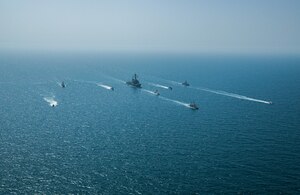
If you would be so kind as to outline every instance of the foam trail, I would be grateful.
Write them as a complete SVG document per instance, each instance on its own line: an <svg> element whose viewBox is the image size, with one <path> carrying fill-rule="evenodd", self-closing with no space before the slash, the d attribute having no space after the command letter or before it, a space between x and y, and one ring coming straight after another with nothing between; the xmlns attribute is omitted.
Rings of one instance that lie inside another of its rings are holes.
<svg viewBox="0 0 300 195"><path fill-rule="evenodd" d="M49 106L54 107L55 107L59 104L58 103L55 99L54 101L54 97L44 97L44 100L49 103Z"/></svg>
<svg viewBox="0 0 300 195"><path fill-rule="evenodd" d="M155 76L150 76L153 78L164 81L170 83L177 85L182 85L182 83L180 82L175 81L162 78Z"/></svg>
<svg viewBox="0 0 300 195"><path fill-rule="evenodd" d="M214 90L205 88L191 87L191 88L204 91L220 95L222 95L231 97L245 100L257 102L267 104L272 104L272 102L258 99L253 98L237 94L227 92L218 90Z"/></svg>
<svg viewBox="0 0 300 195"><path fill-rule="evenodd" d="M57 85L61 87L61 83L62 81L60 79L56 78L54 78L53 81L50 82L55 82Z"/></svg>
<svg viewBox="0 0 300 195"><path fill-rule="evenodd" d="M61 87L61 83L60 82L56 82L57 85Z"/></svg>
<svg viewBox="0 0 300 195"><path fill-rule="evenodd" d="M95 81L90 81L82 80L78 80L74 79L76 80L72 80L76 82L86 83L93 84L97 84L97 82Z"/></svg>
<svg viewBox="0 0 300 195"><path fill-rule="evenodd" d="M119 82L126 84L127 83L123 80L111 77L110 78L112 79Z"/></svg>
<svg viewBox="0 0 300 195"><path fill-rule="evenodd" d="M186 107L190 108L189 104L187 103L175 100L160 96L161 99L175 103Z"/></svg>
<svg viewBox="0 0 300 195"><path fill-rule="evenodd" d="M169 80L165 80L167 81L177 85L182 85L182 83L175 81Z"/></svg>
<svg viewBox="0 0 300 195"><path fill-rule="evenodd" d="M113 77L108 75L103 75L108 78L116 81L119 82L126 84L126 81Z"/></svg>
<svg viewBox="0 0 300 195"><path fill-rule="evenodd" d="M190 104L176 100L171 99L161 96L157 96L160 98L166 101L169 101L177 104L180 105L184 106L188 108L192 108L190 106ZM143 91L153 95L158 95L152 91L144 89L141 89L141 91Z"/></svg>
<svg viewBox="0 0 300 195"><path fill-rule="evenodd" d="M108 90L113 90L113 87L99 83L97 83L97 86L104 88Z"/></svg>
<svg viewBox="0 0 300 195"><path fill-rule="evenodd" d="M165 89L170 89L170 87L158 84L152 83L150 83L148 84L156 87L159 87Z"/></svg>
<svg viewBox="0 0 300 195"><path fill-rule="evenodd" d="M155 95L157 94L152 91L144 89L142 89L140 90L148 93L149 93L153 95Z"/></svg>
<svg viewBox="0 0 300 195"><path fill-rule="evenodd" d="M31 84L36 85L45 85L53 82L51 81L41 81L37 82L34 82Z"/></svg>

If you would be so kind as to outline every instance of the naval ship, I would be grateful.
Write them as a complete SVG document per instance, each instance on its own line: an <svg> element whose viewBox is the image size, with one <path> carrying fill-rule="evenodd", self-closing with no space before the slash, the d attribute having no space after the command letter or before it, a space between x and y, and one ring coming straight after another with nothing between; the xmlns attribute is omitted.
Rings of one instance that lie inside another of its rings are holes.
<svg viewBox="0 0 300 195"><path fill-rule="evenodd" d="M131 81L127 81L126 84L136 88L141 88L141 84L137 78L138 78L137 74L134 74Z"/></svg>

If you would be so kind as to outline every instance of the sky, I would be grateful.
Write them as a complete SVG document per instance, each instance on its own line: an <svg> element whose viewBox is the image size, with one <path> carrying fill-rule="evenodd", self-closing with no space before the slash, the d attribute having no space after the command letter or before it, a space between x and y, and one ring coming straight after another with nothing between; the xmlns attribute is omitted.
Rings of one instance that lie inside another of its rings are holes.
<svg viewBox="0 0 300 195"><path fill-rule="evenodd" d="M300 0L294 0L158 0L23 0L0 0L0 50L71 50L86 51L132 51L212 53L216 52L233 53L292 53L300 54Z"/></svg>

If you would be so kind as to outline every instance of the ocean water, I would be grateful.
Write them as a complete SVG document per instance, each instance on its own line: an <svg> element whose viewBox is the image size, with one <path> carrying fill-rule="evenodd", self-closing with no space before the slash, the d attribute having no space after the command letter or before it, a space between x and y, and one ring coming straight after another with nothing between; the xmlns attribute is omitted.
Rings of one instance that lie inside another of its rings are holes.
<svg viewBox="0 0 300 195"><path fill-rule="evenodd" d="M108 54L0 53L0 194L202 194L269 194L300 194L300 58L288 56L233 56L210 55L116 54ZM143 89L134 89L124 84L134 73L138 73ZM200 110L190 110L187 105L194 100ZM180 85L185 79L190 83L190 88ZM161 96L155 96L151 91L159 89ZM60 81L65 81L66 88L59 87ZM109 90L109 86L114 87L114 91ZM164 89L171 86L173 90Z"/></svg>

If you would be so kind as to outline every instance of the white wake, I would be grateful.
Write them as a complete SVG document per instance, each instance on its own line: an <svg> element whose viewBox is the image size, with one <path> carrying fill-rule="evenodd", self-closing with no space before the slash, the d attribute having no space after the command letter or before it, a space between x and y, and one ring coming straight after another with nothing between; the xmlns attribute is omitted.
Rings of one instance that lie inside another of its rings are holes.
<svg viewBox="0 0 300 195"><path fill-rule="evenodd" d="M99 83L97 83L97 86L101 87L108 90L113 90L113 87L111 86L106 85Z"/></svg>
<svg viewBox="0 0 300 195"><path fill-rule="evenodd" d="M106 77L116 81L119 82L126 84L126 81L120 79L110 76L106 75Z"/></svg>
<svg viewBox="0 0 300 195"><path fill-rule="evenodd" d="M93 84L97 84L97 81L93 81L79 80L76 79L72 81L83 83Z"/></svg>
<svg viewBox="0 0 300 195"><path fill-rule="evenodd" d="M144 89L141 89L141 91L146 92L153 95L158 95L152 91Z"/></svg>
<svg viewBox="0 0 300 195"><path fill-rule="evenodd" d="M170 87L158 84L153 83L149 83L149 85L150 85L161 88L166 89L170 89Z"/></svg>
<svg viewBox="0 0 300 195"><path fill-rule="evenodd" d="M54 98L55 97L44 97L44 99L47 103L48 101L49 106L54 107L55 107L59 104L58 103Z"/></svg>
<svg viewBox="0 0 300 195"><path fill-rule="evenodd" d="M272 102L271 101L267 101L253 98L242 95L231 93L224 91L219 90L215 90L204 88L195 87L191 87L191 88L204 91L220 95L236 98L244 100L252 101L266 104L272 104Z"/></svg>
<svg viewBox="0 0 300 195"><path fill-rule="evenodd" d="M190 105L187 103L176 100L171 99L164 97L160 96L161 99L175 103L179 105L180 105L190 108Z"/></svg>

